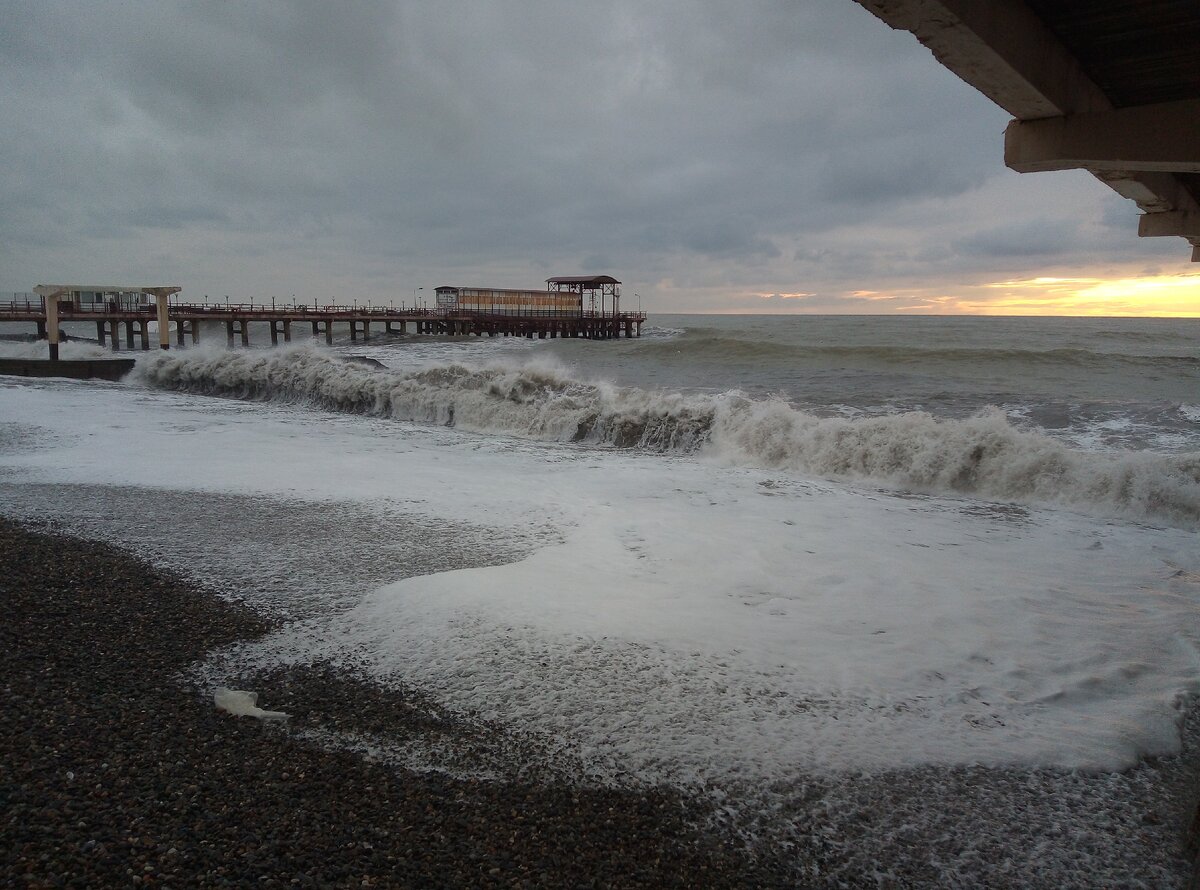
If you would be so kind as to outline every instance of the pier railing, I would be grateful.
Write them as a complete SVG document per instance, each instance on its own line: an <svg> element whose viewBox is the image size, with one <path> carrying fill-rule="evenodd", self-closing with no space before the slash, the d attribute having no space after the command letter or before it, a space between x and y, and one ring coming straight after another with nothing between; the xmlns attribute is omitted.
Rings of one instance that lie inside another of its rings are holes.
<svg viewBox="0 0 1200 890"><path fill-rule="evenodd" d="M266 320L283 315L323 318L334 316L374 317L381 319L413 319L458 317L495 318L527 317L532 318L588 318L615 319L644 322L647 315L642 311L617 313L586 310L575 313L533 308L520 312L500 312L452 307L425 307L379 306L368 304L344 304L310 305L294 303L197 303L171 302L168 311L171 316L205 315L210 317L239 316ZM155 316L156 308L153 304L132 306L109 303L75 305L66 300L60 303L60 316L64 321L75 317L90 321L100 316ZM41 299L0 301L0 318L44 316L45 308Z"/></svg>

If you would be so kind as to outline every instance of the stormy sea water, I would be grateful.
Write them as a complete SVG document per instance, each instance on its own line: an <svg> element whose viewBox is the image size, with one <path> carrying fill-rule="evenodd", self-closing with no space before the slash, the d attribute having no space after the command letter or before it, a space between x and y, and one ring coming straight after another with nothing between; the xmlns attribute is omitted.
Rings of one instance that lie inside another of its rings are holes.
<svg viewBox="0 0 1200 890"><path fill-rule="evenodd" d="M19 518L49 518L78 533L124 544L287 622L267 640L214 656L207 668L215 680L234 666L338 662L429 693L449 709L497 721L565 753L581 782L674 784L716 801L724 828L748 844L792 851L801 882L835 885L917 884L1186 886L1182 834L1200 791L1193 704L1200 682L1200 320L712 316L653 316L639 339L608 341L396 337L231 351L206 347L141 354L133 375L119 384L0 378L0 511ZM39 344L4 344L5 352L40 353ZM73 341L63 355L100 351Z"/></svg>

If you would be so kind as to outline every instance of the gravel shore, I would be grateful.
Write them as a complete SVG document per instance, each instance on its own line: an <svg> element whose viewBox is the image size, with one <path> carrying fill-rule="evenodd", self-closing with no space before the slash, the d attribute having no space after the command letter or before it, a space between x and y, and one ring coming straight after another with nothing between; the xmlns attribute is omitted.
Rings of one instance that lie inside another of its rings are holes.
<svg viewBox="0 0 1200 890"><path fill-rule="evenodd" d="M511 771L496 778L463 778L456 773L412 771L313 741L329 735L447 738L455 749L476 752L480 761L519 742L493 728L447 717L416 695L388 691L317 666L251 678L264 706L293 714L285 727L218 713L208 692L185 679L207 651L267 633L265 620L112 547L39 532L0 519L0 672L4 691L0 737L0 884L7 886L379 886L719 887L792 885L780 863L750 859L741 848L697 827L706 815L701 805L670 790L599 789Z"/></svg>

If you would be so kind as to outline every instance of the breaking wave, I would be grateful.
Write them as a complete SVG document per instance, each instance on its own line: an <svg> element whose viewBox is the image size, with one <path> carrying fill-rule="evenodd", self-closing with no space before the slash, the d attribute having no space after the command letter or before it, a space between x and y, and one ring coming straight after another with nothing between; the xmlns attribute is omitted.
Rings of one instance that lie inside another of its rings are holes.
<svg viewBox="0 0 1200 890"><path fill-rule="evenodd" d="M738 392L687 395L575 380L560 368L532 365L472 368L452 363L403 373L342 361L311 347L256 352L160 353L139 361L135 375L145 384L164 389L248 399L297 402L329 410L451 426L468 431L685 454L702 454L736 463L846 479L867 480L930 493L965 493L993 499L1061 503L1086 510L1194 525L1200 523L1200 453L1165 455L1142 453L1102 454L1076 451L1045 435L1016 429L995 409L965 420L944 420L917 412L870 418L823 418L797 410L781 399L751 399Z"/></svg>
<svg viewBox="0 0 1200 890"><path fill-rule="evenodd" d="M938 364L972 367L997 366L1088 369L1093 370L1127 369L1200 371L1200 357L1192 355L1141 355L1134 353L1100 352L1074 347L1031 349L1000 347L939 347L900 345L835 345L776 342L719 335L690 333L671 341L642 343L629 348L648 352L668 349L671 356L692 361L726 362L743 361L776 361L790 364L918 366L925 369Z"/></svg>

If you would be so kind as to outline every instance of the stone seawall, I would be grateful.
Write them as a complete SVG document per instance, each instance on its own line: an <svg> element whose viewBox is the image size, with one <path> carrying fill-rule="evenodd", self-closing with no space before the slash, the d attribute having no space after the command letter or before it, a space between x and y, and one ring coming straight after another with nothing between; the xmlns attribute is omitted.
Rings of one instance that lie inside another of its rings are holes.
<svg viewBox="0 0 1200 890"><path fill-rule="evenodd" d="M119 380L134 367L135 361L131 359L106 359L64 360L5 358L0 358L0 374L27 377L61 377L77 379L99 379L113 381Z"/></svg>

